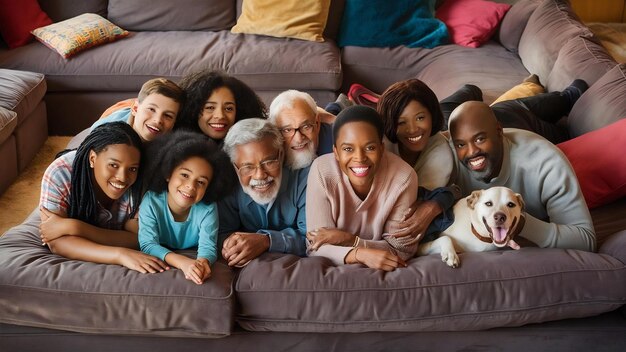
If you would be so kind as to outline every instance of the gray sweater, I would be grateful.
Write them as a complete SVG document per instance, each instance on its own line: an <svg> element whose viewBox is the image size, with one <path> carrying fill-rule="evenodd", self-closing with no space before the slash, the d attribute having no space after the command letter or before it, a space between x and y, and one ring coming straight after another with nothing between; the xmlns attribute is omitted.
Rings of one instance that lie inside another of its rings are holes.
<svg viewBox="0 0 626 352"><path fill-rule="evenodd" d="M468 195L474 190L500 186L507 187L522 195L526 204L526 223L520 235L542 247L567 248L594 251L596 246L595 233L590 215L573 169L564 155L557 147L539 135L524 130L504 128L504 141L503 162L500 174L488 183L473 178L465 166L460 164L455 152L455 169L451 180L460 186L464 196Z"/></svg>

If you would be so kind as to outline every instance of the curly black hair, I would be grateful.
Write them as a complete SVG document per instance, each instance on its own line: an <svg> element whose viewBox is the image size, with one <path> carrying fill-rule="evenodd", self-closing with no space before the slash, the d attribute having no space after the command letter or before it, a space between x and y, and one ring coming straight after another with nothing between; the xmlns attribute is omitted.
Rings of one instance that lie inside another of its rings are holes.
<svg viewBox="0 0 626 352"><path fill-rule="evenodd" d="M148 145L146 154L150 156L147 162L146 173L148 190L160 193L167 190L168 184L167 180L178 165L192 157L199 157L207 161L213 169L213 174L202 201L208 203L219 200L231 193L238 181L234 168L226 154L221 150L217 144L204 134L184 129L180 129L169 134L161 136Z"/></svg>
<svg viewBox="0 0 626 352"><path fill-rule="evenodd" d="M235 122L245 119L252 118L267 118L267 109L264 103L254 91L247 85L238 79L220 71L206 69L186 75L179 84L186 94L186 100L179 113L180 126L197 132L201 132L198 121L207 100L214 90L223 87L227 87L234 95L236 106L236 113Z"/></svg>

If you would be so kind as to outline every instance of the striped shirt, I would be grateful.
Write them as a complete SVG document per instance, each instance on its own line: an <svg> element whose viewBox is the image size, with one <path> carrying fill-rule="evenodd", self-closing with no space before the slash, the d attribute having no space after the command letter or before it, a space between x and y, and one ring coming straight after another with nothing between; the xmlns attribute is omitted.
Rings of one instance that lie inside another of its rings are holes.
<svg viewBox="0 0 626 352"><path fill-rule="evenodd" d="M77 151L71 151L58 158L51 163L45 172L42 179L41 191L39 207L57 213L69 214L69 203L73 162ZM125 223L130 217L131 197L129 189L121 198L113 202L110 208L106 209L98 203L98 217L97 226L109 229L123 229Z"/></svg>

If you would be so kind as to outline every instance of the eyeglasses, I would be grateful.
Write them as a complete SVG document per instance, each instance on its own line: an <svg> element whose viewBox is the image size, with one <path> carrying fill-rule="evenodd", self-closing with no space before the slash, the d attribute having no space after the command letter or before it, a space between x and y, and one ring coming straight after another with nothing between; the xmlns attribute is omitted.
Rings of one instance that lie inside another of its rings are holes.
<svg viewBox="0 0 626 352"><path fill-rule="evenodd" d="M247 177L252 176L256 172L257 168L261 168L264 172L269 172L277 170L281 164L279 159L273 159L267 160L262 162L257 165L245 165L241 167L234 165L237 170L242 177Z"/></svg>
<svg viewBox="0 0 626 352"><path fill-rule="evenodd" d="M308 135L313 129L316 124L317 123L312 123L308 122L303 124L297 128L286 127L280 129L281 134L285 137L290 137L294 136L296 132L301 132L299 133Z"/></svg>

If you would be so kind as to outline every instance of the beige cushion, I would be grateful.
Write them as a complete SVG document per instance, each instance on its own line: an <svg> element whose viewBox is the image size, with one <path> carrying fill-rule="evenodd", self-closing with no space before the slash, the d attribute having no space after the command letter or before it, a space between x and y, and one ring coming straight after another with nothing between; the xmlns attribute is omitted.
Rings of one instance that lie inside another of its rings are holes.
<svg viewBox="0 0 626 352"><path fill-rule="evenodd" d="M542 85L531 82L523 82L515 86L510 89L497 98L491 105L493 105L499 102L508 100L512 100L525 97L533 96L545 92L545 90Z"/></svg>
<svg viewBox="0 0 626 352"><path fill-rule="evenodd" d="M287 37L319 42L324 42L323 33L327 22L330 0L243 0L242 13L236 24L232 29L232 33L258 34L276 37Z"/></svg>

